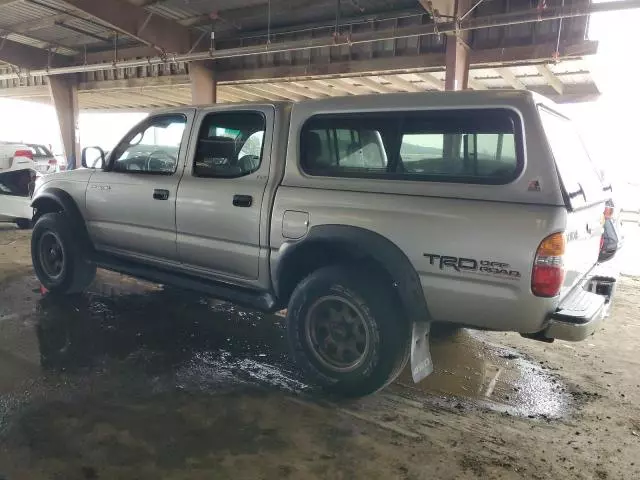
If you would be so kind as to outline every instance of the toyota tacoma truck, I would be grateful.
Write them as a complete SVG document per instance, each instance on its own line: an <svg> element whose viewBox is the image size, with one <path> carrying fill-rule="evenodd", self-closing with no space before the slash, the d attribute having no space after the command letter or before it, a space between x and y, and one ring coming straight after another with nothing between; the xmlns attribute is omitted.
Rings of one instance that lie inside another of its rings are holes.
<svg viewBox="0 0 640 480"><path fill-rule="evenodd" d="M571 122L550 101L527 91L469 91L342 97L296 103L240 104L176 108L151 114L122 139L106 158L99 147L83 151L83 165L99 166L39 178L33 197L32 261L39 280L53 294L81 293L93 281L97 266L164 284L183 287L267 312L286 309L288 339L292 354L311 382L335 393L350 396L366 395L385 387L409 361L415 382L430 374L429 327L435 321L489 330L514 331L538 340L582 340L594 332L602 319L615 281L597 274L607 193Z"/></svg>

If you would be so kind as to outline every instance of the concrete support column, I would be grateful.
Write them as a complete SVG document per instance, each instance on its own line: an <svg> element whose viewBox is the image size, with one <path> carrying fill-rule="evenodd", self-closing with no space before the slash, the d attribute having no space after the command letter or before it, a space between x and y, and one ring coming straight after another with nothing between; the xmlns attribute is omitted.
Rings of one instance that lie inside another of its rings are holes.
<svg viewBox="0 0 640 480"><path fill-rule="evenodd" d="M216 103L216 80L213 66L213 62L191 62L189 65L189 75L190 79L193 104L212 104Z"/></svg>
<svg viewBox="0 0 640 480"><path fill-rule="evenodd" d="M469 52L466 43L460 38L453 35L447 36L446 55L446 66L445 89L449 91L467 89L468 85L469 63Z"/></svg>
<svg viewBox="0 0 640 480"><path fill-rule="evenodd" d="M446 65L445 90L462 90L467 89L468 85L469 63L469 46L468 48L469 33L467 31L456 34L447 35L446 50ZM454 17L459 18L467 12L472 5L470 0L456 0Z"/></svg>
<svg viewBox="0 0 640 480"><path fill-rule="evenodd" d="M54 75L48 77L50 94L56 111L63 147L68 169L79 168L81 155L79 133L79 119L78 94L77 87L78 83L76 75Z"/></svg>

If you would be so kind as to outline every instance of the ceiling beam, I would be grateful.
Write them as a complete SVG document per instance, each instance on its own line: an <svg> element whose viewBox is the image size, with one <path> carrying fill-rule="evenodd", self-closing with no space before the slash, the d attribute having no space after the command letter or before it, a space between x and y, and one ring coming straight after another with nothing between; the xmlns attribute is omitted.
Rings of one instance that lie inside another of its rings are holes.
<svg viewBox="0 0 640 480"><path fill-rule="evenodd" d="M233 95L246 101L262 101L267 98L262 94L258 94L248 91L244 89L244 85L240 86L234 86L228 85L223 87L223 91L227 91ZM219 85L217 88L221 88Z"/></svg>
<svg viewBox="0 0 640 480"><path fill-rule="evenodd" d="M503 67L501 68L496 68L496 70L503 79L513 88L519 90L525 90L527 89L526 85L517 78L508 67Z"/></svg>
<svg viewBox="0 0 640 480"><path fill-rule="evenodd" d="M358 77L354 79L356 82L361 84L365 87L370 89L377 93L392 93L396 91L376 81L371 78L365 77Z"/></svg>
<svg viewBox="0 0 640 480"><path fill-rule="evenodd" d="M437 90L444 90L445 86L445 82L439 79L432 74L427 72L417 73L415 74L420 78L426 83L430 85Z"/></svg>
<svg viewBox="0 0 640 480"><path fill-rule="evenodd" d="M278 83L273 83L272 85L292 93L306 98L315 99L327 96L324 94L320 94L302 86L298 85L294 83L288 83L280 82Z"/></svg>
<svg viewBox="0 0 640 480"><path fill-rule="evenodd" d="M297 101L306 100L308 97L298 94L290 89L283 85L269 84L264 83L260 83L255 85L255 87L268 93L277 95L283 97L283 99L288 100Z"/></svg>
<svg viewBox="0 0 640 480"><path fill-rule="evenodd" d="M364 87L360 87L355 85L340 78L330 78L326 79L318 80L322 83L326 85L330 85L334 88L342 91L346 94L353 95L359 95L370 94L371 90Z"/></svg>
<svg viewBox="0 0 640 480"><path fill-rule="evenodd" d="M536 68L538 72L555 91L561 96L564 92L564 84L560 80L551 70L547 65L537 65Z"/></svg>
<svg viewBox="0 0 640 480"><path fill-rule="evenodd" d="M294 82L295 85L299 85L304 87L315 93L325 96L333 97L338 96L343 96L343 93L327 86L314 81L302 81L300 82Z"/></svg>
<svg viewBox="0 0 640 480"><path fill-rule="evenodd" d="M48 27L53 25L59 21L65 21L72 17L65 13L60 13L48 16L43 18L39 18L18 23L11 25L12 30L18 33L27 33L31 31L37 30Z"/></svg>
<svg viewBox="0 0 640 480"><path fill-rule="evenodd" d="M474 90L487 90L488 88L487 86L482 83L482 82L474 78L469 77L467 82L469 87Z"/></svg>
<svg viewBox="0 0 640 480"><path fill-rule="evenodd" d="M58 48L62 48L71 51L72 54L77 54L78 52L76 47L48 40L45 40L31 34L18 32L12 28L10 30L5 28L0 28L0 35L1 33L0 41L1 43L1 38L12 34L16 34L34 41L39 42L41 46L30 45L44 50L51 49L55 51Z"/></svg>
<svg viewBox="0 0 640 480"><path fill-rule="evenodd" d="M274 93L274 90L269 88L268 84L262 83L256 84L246 84L242 85L242 89L243 93L252 93L272 101L286 101L291 99L285 95L287 94L279 93Z"/></svg>
<svg viewBox="0 0 640 480"><path fill-rule="evenodd" d="M191 39L191 31L175 21L147 11L143 8L132 4L125 0L63 0L69 5L111 26L122 33L137 39L147 44L170 53L184 53L190 50L192 46Z"/></svg>
<svg viewBox="0 0 640 480"><path fill-rule="evenodd" d="M274 78L303 80L299 77L309 77L329 75L341 75L361 73L388 75L392 73L411 73L411 70L439 70L445 67L445 53L427 53L419 55L401 55L389 57L341 62L326 62L324 58L319 59L318 63L276 66L271 67L220 69L217 76L219 82L259 80L269 81ZM503 66L507 64L515 64L532 63L552 60L556 51L556 43L547 43L538 45L507 47L503 48L471 50L469 57L472 68ZM581 41L571 44L560 44L560 59L588 56L597 53L598 43L593 41Z"/></svg>
<svg viewBox="0 0 640 480"><path fill-rule="evenodd" d="M5 87L0 88L0 98L4 97L17 99L24 98L49 97L50 95L49 89L47 85L37 85L35 86Z"/></svg>
<svg viewBox="0 0 640 480"><path fill-rule="evenodd" d="M144 88L149 89L176 86L190 86L190 81L188 75L171 75L167 76L134 78L113 80L107 80L84 82L79 83L79 90L99 90L103 91L114 90L122 90L136 88Z"/></svg>
<svg viewBox="0 0 640 480"><path fill-rule="evenodd" d="M41 69L50 66L56 67L66 65L64 57L39 48L12 41L5 38L0 38L0 62L5 62L24 69Z"/></svg>
<svg viewBox="0 0 640 480"><path fill-rule="evenodd" d="M417 85L398 76L386 76L382 77L398 90L410 92L423 92L424 90Z"/></svg>

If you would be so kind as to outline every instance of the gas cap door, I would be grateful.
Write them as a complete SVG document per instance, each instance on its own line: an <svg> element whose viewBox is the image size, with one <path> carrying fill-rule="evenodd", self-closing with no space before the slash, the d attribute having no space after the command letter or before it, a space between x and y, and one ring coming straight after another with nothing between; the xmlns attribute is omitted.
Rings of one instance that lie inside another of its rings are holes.
<svg viewBox="0 0 640 480"><path fill-rule="evenodd" d="M288 210L284 212L282 224L282 237L290 239L297 239L301 238L307 234L309 225L309 216L308 212Z"/></svg>

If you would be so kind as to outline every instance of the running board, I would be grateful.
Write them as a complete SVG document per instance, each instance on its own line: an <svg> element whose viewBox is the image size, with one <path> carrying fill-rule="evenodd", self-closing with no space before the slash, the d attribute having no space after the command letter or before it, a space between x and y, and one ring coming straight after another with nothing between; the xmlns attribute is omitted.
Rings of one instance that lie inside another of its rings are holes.
<svg viewBox="0 0 640 480"><path fill-rule="evenodd" d="M204 294L209 296L268 313L278 311L276 297L270 292L253 290L234 286L194 276L179 274L137 263L100 255L94 259L97 267L150 281L156 283L170 285Z"/></svg>

